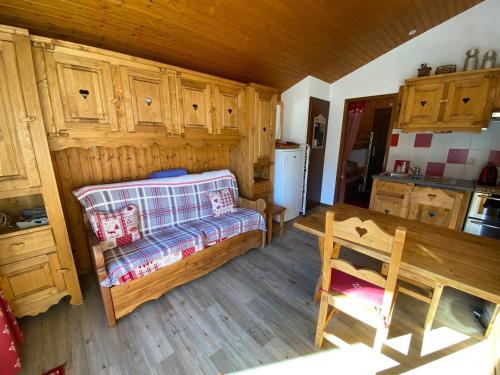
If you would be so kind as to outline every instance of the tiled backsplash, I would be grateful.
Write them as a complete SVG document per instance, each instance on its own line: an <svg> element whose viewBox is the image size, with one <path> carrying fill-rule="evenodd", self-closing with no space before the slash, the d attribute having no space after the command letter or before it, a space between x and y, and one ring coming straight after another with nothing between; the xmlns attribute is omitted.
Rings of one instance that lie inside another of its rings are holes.
<svg viewBox="0 0 500 375"><path fill-rule="evenodd" d="M404 133L399 130L393 130L386 171L393 171L396 160L408 160L411 167L420 167L423 174L440 177L447 177L473 180L477 180L482 169L489 161L495 164L500 175L500 122L492 122L488 128L479 133Z"/></svg>

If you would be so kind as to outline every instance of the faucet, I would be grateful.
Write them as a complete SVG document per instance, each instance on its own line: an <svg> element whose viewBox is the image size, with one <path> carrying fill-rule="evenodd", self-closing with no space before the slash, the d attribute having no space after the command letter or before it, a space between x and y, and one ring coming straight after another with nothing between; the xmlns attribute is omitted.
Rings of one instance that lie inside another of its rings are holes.
<svg viewBox="0 0 500 375"><path fill-rule="evenodd" d="M412 178L415 178L420 176L421 169L419 168L421 167L413 167L415 168L409 167L409 169L412 173Z"/></svg>

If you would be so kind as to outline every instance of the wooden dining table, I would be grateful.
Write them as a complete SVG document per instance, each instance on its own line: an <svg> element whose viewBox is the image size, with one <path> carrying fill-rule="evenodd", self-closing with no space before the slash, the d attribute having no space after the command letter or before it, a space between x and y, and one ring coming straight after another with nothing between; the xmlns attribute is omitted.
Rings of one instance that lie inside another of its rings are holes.
<svg viewBox="0 0 500 375"><path fill-rule="evenodd" d="M400 268L405 271L406 276L413 275L416 282L421 278L427 278L444 287L450 287L492 302L496 305L492 320L486 332L488 334L496 318L499 314L500 296L500 241L486 237L482 237L416 221L345 204L334 204L333 206L323 207L317 211L295 221L294 227L318 237L320 254L322 259L322 246L325 229L325 218L327 210L334 210L336 220L341 221L354 217L375 222L378 226L389 233L393 233L397 227L406 228L407 232ZM370 254L383 262L388 262L387 253L370 251ZM318 280L316 292L317 294L322 280Z"/></svg>

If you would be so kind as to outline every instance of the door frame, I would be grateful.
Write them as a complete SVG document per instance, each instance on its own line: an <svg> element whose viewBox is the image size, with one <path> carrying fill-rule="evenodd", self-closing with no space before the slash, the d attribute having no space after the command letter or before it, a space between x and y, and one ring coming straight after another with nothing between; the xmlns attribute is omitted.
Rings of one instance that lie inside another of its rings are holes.
<svg viewBox="0 0 500 375"><path fill-rule="evenodd" d="M333 203L337 203L338 199L341 177L342 173L343 157L345 149L345 144L348 116L348 108L350 103L361 101L368 101L382 99L394 98L394 103L392 111L385 149L383 167L385 170L386 166L391 138L395 123L398 110L398 92L393 93L369 96L345 99L344 103L344 107L340 141L336 175L335 180L335 187Z"/></svg>

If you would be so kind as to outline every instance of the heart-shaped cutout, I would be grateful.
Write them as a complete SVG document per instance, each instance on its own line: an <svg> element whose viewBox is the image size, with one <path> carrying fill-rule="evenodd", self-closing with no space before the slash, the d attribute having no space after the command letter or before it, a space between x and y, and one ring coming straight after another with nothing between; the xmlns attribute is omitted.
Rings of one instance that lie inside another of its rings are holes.
<svg viewBox="0 0 500 375"><path fill-rule="evenodd" d="M198 109L198 105L197 104L193 104L192 106L195 111Z"/></svg>
<svg viewBox="0 0 500 375"><path fill-rule="evenodd" d="M358 234L359 234L360 238L362 237L368 232L367 229L359 227L356 227L355 229Z"/></svg>
<svg viewBox="0 0 500 375"><path fill-rule="evenodd" d="M229 115L230 114L232 114L232 110L230 107L228 110Z"/></svg>
<svg viewBox="0 0 500 375"><path fill-rule="evenodd" d="M79 93L85 100L88 97L89 93L89 91L85 89L81 89L80 88Z"/></svg>
<svg viewBox="0 0 500 375"><path fill-rule="evenodd" d="M436 216L436 212L432 211L429 211L428 215L432 218L434 218Z"/></svg>
<svg viewBox="0 0 500 375"><path fill-rule="evenodd" d="M420 103L423 108L427 103L427 101L421 101Z"/></svg>
<svg viewBox="0 0 500 375"><path fill-rule="evenodd" d="M463 103L466 104L470 101L470 98L469 97L465 97L463 98L462 99Z"/></svg>
<svg viewBox="0 0 500 375"><path fill-rule="evenodd" d="M153 101L151 97L146 97L145 99L145 103L149 106L151 105Z"/></svg>

